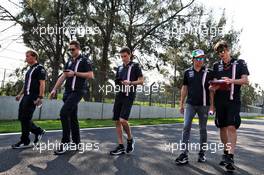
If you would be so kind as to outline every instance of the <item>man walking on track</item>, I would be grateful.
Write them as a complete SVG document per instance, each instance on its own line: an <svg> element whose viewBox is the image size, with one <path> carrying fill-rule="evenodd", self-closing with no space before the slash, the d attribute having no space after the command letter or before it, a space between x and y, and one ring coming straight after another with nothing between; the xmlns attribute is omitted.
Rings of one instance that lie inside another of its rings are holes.
<svg viewBox="0 0 264 175"><path fill-rule="evenodd" d="M71 41L69 45L69 50L71 54L71 58L65 65L63 74L59 78L50 94L50 98L54 98L57 92L57 89L61 87L62 83L66 80L65 87L65 91L63 96L63 100L64 104L61 109L60 113L60 117L62 125L62 138L61 143L59 149L54 152L56 155L64 154L70 146L70 133L72 136L72 140L74 145L78 148L80 141L80 132L78 119L77 115L78 111L78 104L87 90L87 79L91 79L94 77L92 69L91 61L80 53L80 43L77 41Z"/></svg>
<svg viewBox="0 0 264 175"><path fill-rule="evenodd" d="M237 140L237 130L241 124L240 111L241 102L240 97L240 89L242 85L249 83L248 78L249 72L246 64L244 60L233 58L230 55L230 51L227 42L223 41L219 41L214 47L215 53L216 51L221 60L216 62L213 67L215 81L221 82L218 85L213 83L210 89L215 92L215 99L216 117L215 122L216 126L220 128L220 137L222 142L225 146L224 153L222 157L223 160L220 163L220 165L225 166L226 170L231 172L235 170L234 162L234 158L235 148ZM230 149L227 151L227 144L229 144Z"/></svg>
<svg viewBox="0 0 264 175"><path fill-rule="evenodd" d="M133 62L131 59L132 54L130 49L127 47L125 47L120 50L120 52L123 63L122 65L118 67L115 80L116 88L119 88L120 90L116 95L113 110L113 120L115 121L118 140L118 145L115 150L110 151L110 155L118 155L126 153L128 154L134 152L134 147L135 141L132 135L130 127L128 121L130 113L136 93L136 89L137 85L142 85L144 80L141 69L138 63ZM122 128L126 132L127 136L127 145L126 150L123 143Z"/></svg>
<svg viewBox="0 0 264 175"><path fill-rule="evenodd" d="M184 113L184 124L182 137L183 147L183 151L175 161L177 165L188 164L188 154L189 150L188 149L189 145L190 133L192 125L192 120L197 113L199 118L200 136L200 148L198 158L198 162L206 162L205 152L204 148L205 148L207 141L207 124L209 108L213 110L212 102L213 98L212 94L209 94L209 81L212 80L212 70L208 69L204 64L205 58L204 51L199 49L192 51L192 56L193 66L186 70L184 74L183 85L181 90L180 111L182 113ZM184 103L187 95L187 104L184 110Z"/></svg>
<svg viewBox="0 0 264 175"><path fill-rule="evenodd" d="M31 131L35 135L34 144L38 144L42 138L46 130L44 130L34 124L32 120L33 114L37 106L41 106L43 97L45 92L45 88L46 72L43 66L38 63L39 56L37 52L33 50L28 50L26 53L26 61L30 67L26 74L25 78L25 82L23 88L20 93L15 97L18 102L22 97L22 99L19 105L18 118L21 123L22 134L19 142L11 146L13 149L24 148L32 147L33 146L30 142L29 136Z"/></svg>

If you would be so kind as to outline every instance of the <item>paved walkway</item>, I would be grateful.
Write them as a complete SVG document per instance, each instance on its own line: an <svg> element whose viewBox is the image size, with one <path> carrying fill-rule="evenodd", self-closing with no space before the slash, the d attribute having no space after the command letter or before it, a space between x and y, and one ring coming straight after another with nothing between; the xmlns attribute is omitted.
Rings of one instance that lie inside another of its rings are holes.
<svg viewBox="0 0 264 175"><path fill-rule="evenodd" d="M111 149L115 147L116 135L114 128L98 129L89 129L81 131L82 140L89 147L89 142L95 146L92 150L81 153L72 151L62 156L55 156L52 151L47 150L40 153L36 150L29 149L21 150L14 150L10 149L10 145L16 142L19 138L19 134L4 135L0 135L0 174L25 174L29 175L38 174L38 175L47 174L53 175L58 174L62 175L66 174L73 175L89 174L94 175L146 175L144 174L159 175L163 174L170 175L188 175L192 174L197 175L216 175L227 174L222 167L218 166L222 150L215 153L207 153L207 163L202 164L197 162L197 152L190 153L190 163L185 166L178 166L174 164L174 159L181 151L169 152L167 144L172 143L179 143L181 136L181 132L182 124L176 124L174 125L166 125L137 127L133 127L133 132L136 139L136 149L132 155L125 155L113 157L108 154ZM250 120L248 121L243 121L243 124L239 130L237 155L235 157L237 171L233 174L241 174L245 175L252 174L264 174L264 120ZM212 146L219 141L218 130L211 124L208 125L208 139ZM61 135L61 131L47 132L43 140L46 144L48 141L54 143L60 139ZM192 130L192 142L199 142L199 131L196 123ZM99 145L99 150L96 149Z"/></svg>

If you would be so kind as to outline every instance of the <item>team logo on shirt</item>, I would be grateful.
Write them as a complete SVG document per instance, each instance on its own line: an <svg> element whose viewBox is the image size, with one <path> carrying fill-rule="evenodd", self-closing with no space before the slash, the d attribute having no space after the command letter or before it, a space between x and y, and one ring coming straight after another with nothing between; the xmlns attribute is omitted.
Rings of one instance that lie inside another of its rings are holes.
<svg viewBox="0 0 264 175"><path fill-rule="evenodd" d="M41 70L41 73L45 74L43 73L45 73L45 69L43 67Z"/></svg>
<svg viewBox="0 0 264 175"><path fill-rule="evenodd" d="M120 66L118 72L121 73L123 68L123 66Z"/></svg>
<svg viewBox="0 0 264 175"><path fill-rule="evenodd" d="M223 71L224 67L223 64L219 64L218 66L218 70L219 72Z"/></svg>
<svg viewBox="0 0 264 175"><path fill-rule="evenodd" d="M195 77L194 76L194 71L190 71L188 72L189 74L189 78Z"/></svg>
<svg viewBox="0 0 264 175"><path fill-rule="evenodd" d="M69 61L68 66L69 67L72 65L72 61Z"/></svg>

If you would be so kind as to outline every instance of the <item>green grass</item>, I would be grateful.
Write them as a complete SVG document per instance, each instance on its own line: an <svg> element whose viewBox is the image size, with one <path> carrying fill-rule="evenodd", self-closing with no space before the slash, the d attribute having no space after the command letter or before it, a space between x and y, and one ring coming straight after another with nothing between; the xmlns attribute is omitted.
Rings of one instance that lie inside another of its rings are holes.
<svg viewBox="0 0 264 175"><path fill-rule="evenodd" d="M184 119L181 117L177 117L179 118L159 118L139 119L130 119L129 121L130 125L134 126L143 125L149 125L168 124L183 123ZM80 121L79 119L80 128L92 128L109 127L114 126L113 121L110 119L81 119ZM0 120L0 133L20 132L20 122L17 120L10 120L8 121ZM60 120L35 120L34 122L42 128L44 128L47 130L54 130L61 129L61 124ZM264 119L264 116L259 116L255 117L242 117L242 120L255 119ZM198 122L198 118L194 118L194 123ZM213 121L213 118L210 117L208 122Z"/></svg>

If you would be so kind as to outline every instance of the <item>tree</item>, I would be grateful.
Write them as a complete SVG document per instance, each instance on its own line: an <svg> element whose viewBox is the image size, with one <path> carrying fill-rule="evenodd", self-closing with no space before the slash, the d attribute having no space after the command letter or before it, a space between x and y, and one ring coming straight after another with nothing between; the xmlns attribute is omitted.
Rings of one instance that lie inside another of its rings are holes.
<svg viewBox="0 0 264 175"><path fill-rule="evenodd" d="M143 54L151 56L151 60L139 58L138 59L142 66L146 66L146 70L152 69L157 67L158 60L155 60L155 57L158 57L158 52L157 48L165 46L163 42L166 38L166 34L164 26L170 23L181 14L180 13L187 9L193 4L194 0L190 0L189 2L185 4L180 0L173 0L175 1L168 0L163 1L151 0L140 0L136 1L130 0L125 0L121 6L121 11L119 17L120 18L117 24L117 29L115 37L117 41L120 45L124 45L124 43L133 51L136 49Z"/></svg>
<svg viewBox="0 0 264 175"><path fill-rule="evenodd" d="M81 16L77 22L86 24L89 26L98 28L100 32L91 37L83 38L83 43L89 46L91 56L92 55L94 66L96 68L95 73L96 81L92 81L92 90L95 101L102 101L104 96L103 92L99 92L98 90L100 86L104 86L110 78L114 75L110 69L110 63L109 59L111 52L110 48L113 36L113 34L117 20L118 13L120 8L121 0L111 0L109 1L105 0L101 1L91 0L90 1L84 0L80 0L79 3L78 13L76 10L77 16ZM84 13L86 18L82 18Z"/></svg>
<svg viewBox="0 0 264 175"><path fill-rule="evenodd" d="M257 101L259 96L262 95L262 90L258 84L256 83L254 84L252 84L244 86L241 87L241 101L242 107L247 107L249 105L254 105Z"/></svg>
<svg viewBox="0 0 264 175"><path fill-rule="evenodd" d="M239 37L240 31L236 31L231 28L227 33L215 33L216 29L225 27L226 23L226 19L224 11L220 19L215 19L212 11L208 11L202 6L198 6L194 4L194 0L187 1L185 5L181 0L167 0L163 1L153 0L103 0L99 1L93 0L52 0L48 1L26 0L22 0L17 6L21 7L21 11L18 15L14 15L9 11L0 5L0 20L7 20L16 22L22 26L24 43L28 46L36 50L40 53L41 63L48 67L48 86L50 91L56 81L67 58L67 43L74 38L81 42L83 53L88 54L93 62L96 81L91 81L91 97L97 101L101 101L106 97L102 92L98 92L99 88L107 84L114 76L111 59L115 59L115 54L119 47L126 45L133 51L138 51L141 56L135 56L145 70L157 69L170 82L166 87L169 89L175 105L177 95L177 91L181 86L182 79L184 70L191 65L190 53L193 49L198 48L203 49L207 53L209 66L218 59L213 50L213 44L221 38L225 38L232 46L232 52L236 57L239 56ZM87 26L98 31L97 33L86 33L82 37L77 27ZM183 34L179 33L181 26L198 30L188 31Z"/></svg>
<svg viewBox="0 0 264 175"><path fill-rule="evenodd" d="M23 34L22 34L25 45L33 49L37 50L40 54L40 62L45 65L48 69L48 83L49 91L54 85L59 75L62 65L65 61L64 59L67 45L65 45L65 41L69 41L69 37L62 31L65 25L69 24L68 18L70 14L67 5L68 1L59 0L55 1L49 1L23 0L19 4L15 4L21 8L21 12L15 16L5 8L1 6L0 7L1 20L8 20L16 22L22 26Z"/></svg>
<svg viewBox="0 0 264 175"><path fill-rule="evenodd" d="M14 76L18 78L19 79L15 82L8 82L5 86L0 89L0 95L12 96L16 96L21 90L23 87L24 81L23 83L24 72L26 72L26 69L24 68L21 69L23 70L17 69L16 69L14 73L11 74L10 77Z"/></svg>

